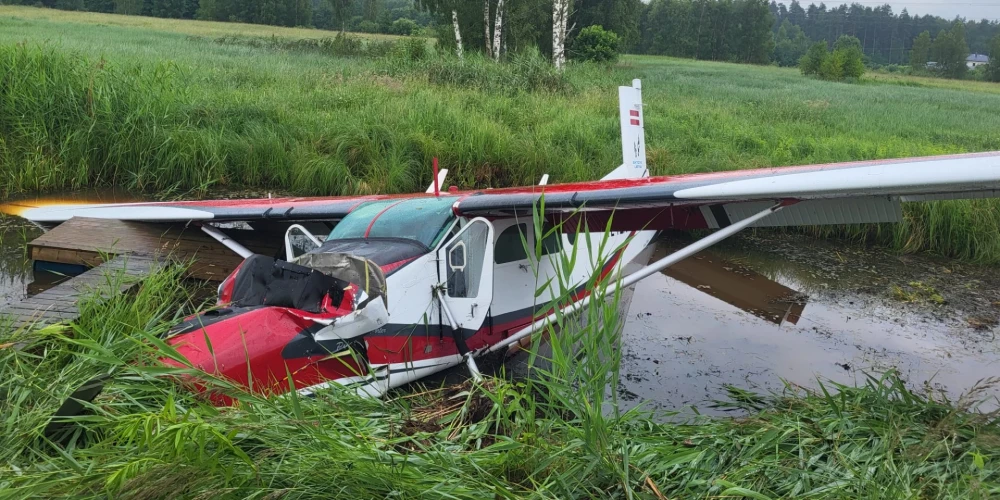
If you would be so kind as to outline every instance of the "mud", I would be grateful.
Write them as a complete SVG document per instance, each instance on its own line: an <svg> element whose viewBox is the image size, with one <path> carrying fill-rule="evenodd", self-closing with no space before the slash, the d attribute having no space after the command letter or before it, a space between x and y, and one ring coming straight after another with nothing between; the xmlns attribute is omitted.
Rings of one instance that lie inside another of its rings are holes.
<svg viewBox="0 0 1000 500"><path fill-rule="evenodd" d="M816 389L820 381L852 385L895 368L912 388L956 401L985 378L1000 374L1000 345L996 320L1000 314L1000 269L923 256L899 256L890 252L835 242L818 241L805 235L766 233L738 237L699 257L720 274L733 276L729 283L716 277L712 285L685 284L686 277L657 276L638 284L623 335L622 381L619 393L630 407L641 403L656 409L714 414L724 411L713 404L725 398L727 385L759 391L780 393L789 384ZM997 409L999 390L992 388L977 394L982 410ZM663 254L685 242L668 239L660 242L656 253ZM721 287L744 293L735 299ZM747 308L747 299L759 306Z"/></svg>

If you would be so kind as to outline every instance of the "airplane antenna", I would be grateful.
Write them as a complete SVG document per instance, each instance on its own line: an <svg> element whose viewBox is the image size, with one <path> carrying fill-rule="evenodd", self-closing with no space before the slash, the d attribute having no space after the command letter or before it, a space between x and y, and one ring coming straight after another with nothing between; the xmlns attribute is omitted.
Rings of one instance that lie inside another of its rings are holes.
<svg viewBox="0 0 1000 500"><path fill-rule="evenodd" d="M440 196L440 188L438 178L439 171L438 162L438 158L434 156L433 161L433 182L434 194L436 197Z"/></svg>

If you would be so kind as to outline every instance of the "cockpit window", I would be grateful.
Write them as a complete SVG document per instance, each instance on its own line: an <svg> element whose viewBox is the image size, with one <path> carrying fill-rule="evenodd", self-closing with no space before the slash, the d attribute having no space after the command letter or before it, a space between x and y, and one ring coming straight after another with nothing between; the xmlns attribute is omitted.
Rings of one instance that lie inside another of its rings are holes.
<svg viewBox="0 0 1000 500"><path fill-rule="evenodd" d="M435 244L440 233L454 218L452 207L456 197L435 197L400 200L385 200L367 203L355 209L337 224L327 239L329 240L359 238L401 238L417 241L429 248Z"/></svg>

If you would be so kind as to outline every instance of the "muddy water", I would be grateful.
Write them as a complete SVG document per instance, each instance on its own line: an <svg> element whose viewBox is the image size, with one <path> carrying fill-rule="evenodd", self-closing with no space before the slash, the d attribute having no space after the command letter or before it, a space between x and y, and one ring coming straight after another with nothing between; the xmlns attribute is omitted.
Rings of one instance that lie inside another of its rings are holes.
<svg viewBox="0 0 1000 500"><path fill-rule="evenodd" d="M19 218L0 214L0 305L24 298L31 280L31 263L26 252L26 243L41 234L40 230L31 224Z"/></svg>
<svg viewBox="0 0 1000 500"><path fill-rule="evenodd" d="M630 406L643 403L652 408L713 414L723 412L712 403L726 397L726 385L766 392L782 392L788 383L815 388L819 379L850 385L864 384L867 376L895 368L912 388L958 400L984 378L1000 375L1000 330L995 325L1000 312L1000 270L925 257L899 257L886 252L818 241L803 236L769 234L765 237L745 236L698 256L696 266L637 283L628 321L624 327L621 394ZM981 409L998 408L1000 389L992 388L976 393L974 399L988 399ZM656 252L661 255L682 243L663 240ZM699 283L691 274L708 277Z"/></svg>

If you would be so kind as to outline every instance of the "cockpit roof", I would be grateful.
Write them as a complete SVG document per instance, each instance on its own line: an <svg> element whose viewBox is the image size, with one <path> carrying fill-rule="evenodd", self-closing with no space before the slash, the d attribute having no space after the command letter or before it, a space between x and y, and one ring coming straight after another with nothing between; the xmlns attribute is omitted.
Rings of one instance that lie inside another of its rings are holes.
<svg viewBox="0 0 1000 500"><path fill-rule="evenodd" d="M398 200L382 200L365 203L354 209L335 226L326 240L369 238L401 238L416 241L429 248L433 247L444 227L455 218L452 207L457 198L452 196L443 196Z"/></svg>

